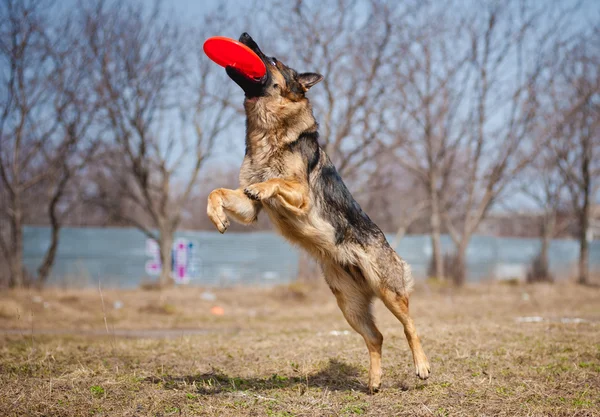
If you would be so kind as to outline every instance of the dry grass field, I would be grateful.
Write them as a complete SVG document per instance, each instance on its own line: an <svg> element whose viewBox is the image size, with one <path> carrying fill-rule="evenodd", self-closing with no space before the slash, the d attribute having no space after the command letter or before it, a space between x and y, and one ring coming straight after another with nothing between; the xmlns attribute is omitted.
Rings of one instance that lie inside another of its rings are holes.
<svg viewBox="0 0 600 417"><path fill-rule="evenodd" d="M411 310L432 365L432 377L424 382L416 379L401 325L378 301L375 311L384 338L382 391L372 396L366 393L368 354L362 339L348 327L327 288L282 287L273 289L215 289L216 300L204 300L202 288L177 288L164 291L109 291L87 290L3 292L0 296L0 416L241 416L466 415L471 416L600 415L600 289L564 284L538 286L487 284L457 290L420 283L411 300ZM211 314L213 306L223 307L223 315Z"/></svg>

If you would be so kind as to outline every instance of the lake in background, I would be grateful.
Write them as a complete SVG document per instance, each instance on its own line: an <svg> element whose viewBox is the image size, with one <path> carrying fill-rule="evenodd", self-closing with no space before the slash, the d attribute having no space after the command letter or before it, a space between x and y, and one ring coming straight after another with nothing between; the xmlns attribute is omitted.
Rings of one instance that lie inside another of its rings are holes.
<svg viewBox="0 0 600 417"><path fill-rule="evenodd" d="M175 270L182 282L203 286L259 285L283 284L295 280L298 274L299 251L278 235L270 232L228 233L222 235L217 232L195 231L181 231L176 234L176 246L174 250ZM142 281L155 280L160 268L155 245L140 230L129 228L63 228L61 234L56 261L49 281L50 285L79 287L96 286L101 280L103 287L136 288ZM467 254L468 281L473 282L488 279L524 278L532 259L539 251L540 241L536 239L502 238L487 236L473 236ZM411 265L415 279L425 279L431 255L431 243L428 235L409 235L404 237L397 248L398 253ZM578 243L574 240L553 240L550 249L551 270L557 279L566 279L575 271L578 255ZM24 262L29 271L36 271L49 244L50 228L29 226L24 229ZM600 269L600 241L593 241L590 247L590 261L593 269ZM444 251L450 253L454 247L448 235L442 237ZM394 236L388 235L390 241Z"/></svg>

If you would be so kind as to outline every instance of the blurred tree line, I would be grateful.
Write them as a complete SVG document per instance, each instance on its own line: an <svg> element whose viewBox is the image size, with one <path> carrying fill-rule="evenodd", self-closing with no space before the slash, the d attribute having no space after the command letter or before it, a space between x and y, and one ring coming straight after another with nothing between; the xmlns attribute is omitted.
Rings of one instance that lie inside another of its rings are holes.
<svg viewBox="0 0 600 417"><path fill-rule="evenodd" d="M205 13L203 20L187 25L160 3L80 1L67 8L48 0L4 0L0 6L0 263L3 282L13 287L44 284L51 270L62 226L135 226L158 242L163 265L170 265L174 232L179 228L212 229L205 212L207 194L218 186L236 187L238 166L219 163L219 153L241 154L243 129L242 95L221 69L202 55L202 43L208 36L252 33L264 50L296 69L324 73L325 81L310 94L320 126L322 144L362 206L384 231L397 233L393 245L406 233L430 233L433 251L431 275L461 284L466 280L465 256L471 237L497 216L492 210L525 209L536 213L524 221L512 215L521 235L539 235L543 243L531 274L531 281L550 280L548 246L551 238L568 233L580 240L579 282L588 283L588 239L600 178L600 15L583 20L588 3L525 0L466 2L455 0L431 1L267 1L230 10L222 7ZM45 257L35 274L22 268L24 224L49 224L52 238ZM443 254L441 234L449 234L455 247L452 254ZM160 285L169 285L170 268L163 268ZM253 229L270 227L263 218Z"/></svg>

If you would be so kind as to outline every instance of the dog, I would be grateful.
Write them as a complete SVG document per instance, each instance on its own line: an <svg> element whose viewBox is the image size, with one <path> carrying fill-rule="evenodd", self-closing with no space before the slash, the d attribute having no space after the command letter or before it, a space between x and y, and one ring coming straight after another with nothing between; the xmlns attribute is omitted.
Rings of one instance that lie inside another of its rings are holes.
<svg viewBox="0 0 600 417"><path fill-rule="evenodd" d="M211 192L208 198L207 214L218 230L224 234L230 223L230 218L244 225L253 224L261 210L265 211L278 231L288 240L311 254L320 264L326 281L336 298L339 307L350 326L364 338L370 355L368 388L370 393L378 392L381 382L381 354L383 338L376 326L371 311L373 297L379 297L385 305L401 322L412 353L417 376L426 380L430 374L430 366L409 313L409 294L414 285L409 266L389 245L383 233L355 201L332 163L318 142L318 126L305 93L324 78L318 73L298 73L275 58L266 56L248 34L244 32L238 40L254 51L264 63L267 69L265 76L260 79L253 79L232 67L225 68L228 76L242 88L245 95L244 106L246 117L246 150L239 176L240 188L233 190L220 188Z"/></svg>

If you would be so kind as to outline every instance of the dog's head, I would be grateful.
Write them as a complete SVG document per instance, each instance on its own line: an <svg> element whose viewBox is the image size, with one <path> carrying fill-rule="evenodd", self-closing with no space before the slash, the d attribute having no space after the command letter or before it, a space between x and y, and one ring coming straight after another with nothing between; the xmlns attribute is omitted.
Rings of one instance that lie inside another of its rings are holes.
<svg viewBox="0 0 600 417"><path fill-rule="evenodd" d="M260 79L251 78L232 67L226 67L227 75L243 89L246 99L246 107L259 103L273 108L292 106L306 101L305 94L309 89L323 79L322 75L315 73L298 73L273 57L266 56L260 49L254 40L247 33L243 33L238 40L257 54L266 66L266 74Z"/></svg>

